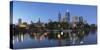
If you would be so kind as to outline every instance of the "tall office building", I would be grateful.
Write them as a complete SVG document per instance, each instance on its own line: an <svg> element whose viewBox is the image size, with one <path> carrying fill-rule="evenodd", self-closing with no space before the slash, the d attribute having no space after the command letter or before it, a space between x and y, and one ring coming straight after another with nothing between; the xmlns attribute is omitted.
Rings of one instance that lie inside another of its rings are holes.
<svg viewBox="0 0 100 50"><path fill-rule="evenodd" d="M49 18L48 21L51 22L53 21Z"/></svg>
<svg viewBox="0 0 100 50"><path fill-rule="evenodd" d="M85 20L82 22L85 24L87 24L87 21Z"/></svg>
<svg viewBox="0 0 100 50"><path fill-rule="evenodd" d="M27 23L26 22L22 22L22 19L20 17L18 20L18 25L19 27L23 27L23 28L27 27Z"/></svg>
<svg viewBox="0 0 100 50"><path fill-rule="evenodd" d="M67 12L65 14L66 22L70 23L70 13L68 9Z"/></svg>
<svg viewBox="0 0 100 50"><path fill-rule="evenodd" d="M79 22L83 22L83 17L81 15L79 18Z"/></svg>
<svg viewBox="0 0 100 50"><path fill-rule="evenodd" d="M61 13L59 11L58 16L58 21L61 22Z"/></svg>
<svg viewBox="0 0 100 50"><path fill-rule="evenodd" d="M67 22L67 17L65 16L63 17L62 18L62 22Z"/></svg>
<svg viewBox="0 0 100 50"><path fill-rule="evenodd" d="M18 25L22 24L22 19L20 17L18 20Z"/></svg>
<svg viewBox="0 0 100 50"><path fill-rule="evenodd" d="M40 18L39 18L37 23L40 24L41 24Z"/></svg>
<svg viewBox="0 0 100 50"><path fill-rule="evenodd" d="M72 23L76 23L80 21L79 20L78 16L73 16L72 19Z"/></svg>

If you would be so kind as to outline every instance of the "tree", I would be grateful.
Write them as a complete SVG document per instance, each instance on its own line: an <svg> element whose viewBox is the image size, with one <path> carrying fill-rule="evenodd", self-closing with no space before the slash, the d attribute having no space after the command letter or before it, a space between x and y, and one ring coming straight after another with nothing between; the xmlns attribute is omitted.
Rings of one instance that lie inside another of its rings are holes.
<svg viewBox="0 0 100 50"><path fill-rule="evenodd" d="M91 24L90 27L92 29L97 29L97 26L95 24Z"/></svg>

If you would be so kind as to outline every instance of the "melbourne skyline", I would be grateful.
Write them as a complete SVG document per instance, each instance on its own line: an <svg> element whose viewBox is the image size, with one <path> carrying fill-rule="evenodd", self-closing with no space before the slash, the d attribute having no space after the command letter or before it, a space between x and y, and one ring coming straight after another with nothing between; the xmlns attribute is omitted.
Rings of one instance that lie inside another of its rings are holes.
<svg viewBox="0 0 100 50"><path fill-rule="evenodd" d="M50 18L52 21L58 21L58 13L60 12L62 16L63 17L64 17L66 12L69 11L70 13L70 18L71 20L73 16L82 16L85 21L86 19L87 23L92 24L97 24L97 6L85 5L80 5L66 4L60 4L54 3L56 4L52 3L54 4L49 3L45 3L31 2L22 2L14 1L13 4L13 21L14 25L16 23L18 23L18 19L21 18L23 22L31 23L29 22L32 21L35 23L39 20L40 17L41 22L48 22Z"/></svg>

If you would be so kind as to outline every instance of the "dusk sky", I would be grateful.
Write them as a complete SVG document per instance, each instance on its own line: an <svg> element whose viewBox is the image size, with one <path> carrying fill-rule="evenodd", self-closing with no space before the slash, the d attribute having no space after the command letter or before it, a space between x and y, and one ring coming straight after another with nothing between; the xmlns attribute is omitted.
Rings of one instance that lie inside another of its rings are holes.
<svg viewBox="0 0 100 50"><path fill-rule="evenodd" d="M54 21L58 21L58 14L60 10L62 17L64 16L66 11L69 10L71 17L69 18L72 18L74 16L83 16L83 19L87 21L87 23L92 24L92 23L97 24L96 21L97 23L97 6L85 5L80 5L66 4L61 4L55 3L57 4L52 3L54 4L48 3L44 3L30 2L25 2L19 1L21 2L15 1L13 3L13 23L18 23L18 19L21 18L23 22L31 23L29 22L32 21L36 23L39 19L40 17L41 22L48 22L48 20L49 18L53 20Z"/></svg>

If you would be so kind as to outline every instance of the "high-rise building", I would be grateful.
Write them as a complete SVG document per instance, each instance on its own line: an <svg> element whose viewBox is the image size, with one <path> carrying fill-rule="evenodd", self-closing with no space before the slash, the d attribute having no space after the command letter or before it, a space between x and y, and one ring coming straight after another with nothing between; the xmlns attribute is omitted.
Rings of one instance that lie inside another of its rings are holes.
<svg viewBox="0 0 100 50"><path fill-rule="evenodd" d="M41 21L39 17L37 24L38 22L38 25L41 25Z"/></svg>
<svg viewBox="0 0 100 50"><path fill-rule="evenodd" d="M67 11L63 17L62 18L60 11L58 14L58 21L61 22L66 22L70 23L70 13L68 9Z"/></svg>
<svg viewBox="0 0 100 50"><path fill-rule="evenodd" d="M67 12L65 14L66 22L70 23L70 13L68 9Z"/></svg>
<svg viewBox="0 0 100 50"><path fill-rule="evenodd" d="M83 22L83 17L81 15L79 18L79 22Z"/></svg>
<svg viewBox="0 0 100 50"><path fill-rule="evenodd" d="M58 21L61 22L61 13L59 11L58 16Z"/></svg>
<svg viewBox="0 0 100 50"><path fill-rule="evenodd" d="M27 24L26 22L22 22L22 19L20 17L18 20L18 25L19 27L23 27L23 28L27 27L26 23Z"/></svg>
<svg viewBox="0 0 100 50"><path fill-rule="evenodd" d="M32 19L30 23L33 24L33 23Z"/></svg>
<svg viewBox="0 0 100 50"><path fill-rule="evenodd" d="M49 22L53 22L52 21L49 17L48 21L49 19Z"/></svg>
<svg viewBox="0 0 100 50"><path fill-rule="evenodd" d="M85 23L83 24L87 24L87 21L86 20L82 21Z"/></svg>
<svg viewBox="0 0 100 50"><path fill-rule="evenodd" d="M62 22L67 22L67 17L65 15L62 19Z"/></svg>
<svg viewBox="0 0 100 50"><path fill-rule="evenodd" d="M78 16L73 16L72 19L72 23L76 23L80 21L79 20Z"/></svg>
<svg viewBox="0 0 100 50"><path fill-rule="evenodd" d="M20 17L18 20L18 25L22 24L22 19Z"/></svg>

